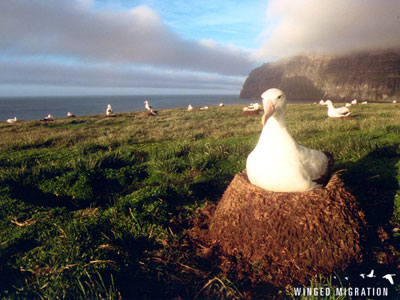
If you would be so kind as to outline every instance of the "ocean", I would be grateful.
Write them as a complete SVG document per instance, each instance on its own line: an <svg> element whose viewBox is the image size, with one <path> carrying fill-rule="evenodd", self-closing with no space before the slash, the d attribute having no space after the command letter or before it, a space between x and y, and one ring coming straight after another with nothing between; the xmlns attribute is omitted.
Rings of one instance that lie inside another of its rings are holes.
<svg viewBox="0 0 400 300"><path fill-rule="evenodd" d="M172 108L186 108L190 103L193 107L210 106L216 106L222 102L226 105L239 104L247 105L255 100L240 99L238 95L173 95L127 96L74 96L40 97L0 97L0 121L5 121L10 118L17 117L18 120L38 120L50 114L57 118L63 118L67 116L67 112L71 112L77 116L81 116L105 113L107 104L111 104L112 108L115 113L144 110L144 101L148 100L150 105L152 105L154 110Z"/></svg>
<svg viewBox="0 0 400 300"><path fill-rule="evenodd" d="M0 122L15 117L19 120L39 120L45 117L49 114L56 118L63 118L67 116L67 111L78 116L83 116L97 114L105 114L107 105L111 104L114 113L118 113L145 110L143 101L148 100L150 105L152 105L154 110L173 108L187 108L190 103L193 107L212 106L218 106L221 101L225 105L230 105L241 104L246 105L258 101L261 105L261 100L242 99L237 95L157 95L141 96L137 95L129 96L54 96L32 97L0 97ZM289 103L310 103L310 100L290 100Z"/></svg>

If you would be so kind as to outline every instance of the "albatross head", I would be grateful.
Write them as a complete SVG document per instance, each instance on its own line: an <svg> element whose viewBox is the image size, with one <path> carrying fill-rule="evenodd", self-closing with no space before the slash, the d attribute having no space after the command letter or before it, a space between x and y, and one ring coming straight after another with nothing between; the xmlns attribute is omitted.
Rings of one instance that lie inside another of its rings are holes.
<svg viewBox="0 0 400 300"><path fill-rule="evenodd" d="M261 95L263 104L264 112L264 114L262 118L262 121L263 127L267 121L272 115L277 114L281 114L285 112L286 102L286 98L285 94L281 90L274 88L273 88L266 91Z"/></svg>

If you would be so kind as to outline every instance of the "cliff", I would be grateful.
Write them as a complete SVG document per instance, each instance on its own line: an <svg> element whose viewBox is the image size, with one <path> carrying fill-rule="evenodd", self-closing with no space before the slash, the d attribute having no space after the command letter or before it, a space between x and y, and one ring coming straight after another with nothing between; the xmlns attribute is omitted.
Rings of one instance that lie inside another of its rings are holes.
<svg viewBox="0 0 400 300"><path fill-rule="evenodd" d="M388 50L380 52L367 52L338 56L319 55L311 56L297 56L284 59L271 63L266 63L252 71L247 78L240 93L240 97L249 99L260 98L261 93L269 88L276 87L281 89L286 93L289 100L318 100L322 98L335 100L348 101L353 99L379 101L387 101L400 98L400 50Z"/></svg>

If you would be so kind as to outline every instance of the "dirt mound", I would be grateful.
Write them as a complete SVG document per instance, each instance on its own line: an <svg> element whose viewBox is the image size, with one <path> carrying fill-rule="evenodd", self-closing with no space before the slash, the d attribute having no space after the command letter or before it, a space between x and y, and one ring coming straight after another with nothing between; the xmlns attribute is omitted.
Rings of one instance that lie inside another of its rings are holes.
<svg viewBox="0 0 400 300"><path fill-rule="evenodd" d="M154 117L156 116L156 113L154 112L146 111L141 113L136 117L139 118Z"/></svg>
<svg viewBox="0 0 400 300"><path fill-rule="evenodd" d="M259 110L252 110L248 111L242 111L242 116L255 116L259 115Z"/></svg>
<svg viewBox="0 0 400 300"><path fill-rule="evenodd" d="M313 276L317 274L329 274L336 270L343 270L353 262L361 259L361 245L364 238L365 225L364 214L358 209L356 200L346 189L343 183L337 174L333 175L326 187L299 193L280 193L267 191L253 185L249 182L245 173L237 174L224 193L214 213L209 219L208 229L204 231L204 221L202 239L207 246L219 249L222 256L222 265L234 272L258 282L268 283L277 286L285 286L289 284L304 284Z"/></svg>

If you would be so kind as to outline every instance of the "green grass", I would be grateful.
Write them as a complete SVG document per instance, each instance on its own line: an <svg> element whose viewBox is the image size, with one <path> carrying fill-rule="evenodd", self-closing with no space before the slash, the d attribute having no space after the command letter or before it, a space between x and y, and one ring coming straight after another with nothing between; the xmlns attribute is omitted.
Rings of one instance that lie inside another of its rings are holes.
<svg viewBox="0 0 400 300"><path fill-rule="evenodd" d="M0 123L0 296L5 299L242 299L263 295L260 289L223 273L216 262L202 258L186 232L200 207L218 200L234 175L244 169L246 158L257 142L261 128L261 117L243 117L239 105L221 108L214 107L207 111L163 110L155 118L138 118L139 112L124 113L115 118L107 119L99 115L66 119L58 119L53 122L24 121L13 124ZM311 148L331 151L336 158L335 170L345 169L341 176L365 211L372 231L365 255L365 267L395 268L399 252L399 232L391 229L400 227L400 106L389 104L371 104L352 108L352 120L334 120L326 117L326 107L302 104L287 106L287 121L289 130L299 143ZM286 292L272 289L268 298L282 297ZM389 233L386 238L373 233L381 229Z"/></svg>

